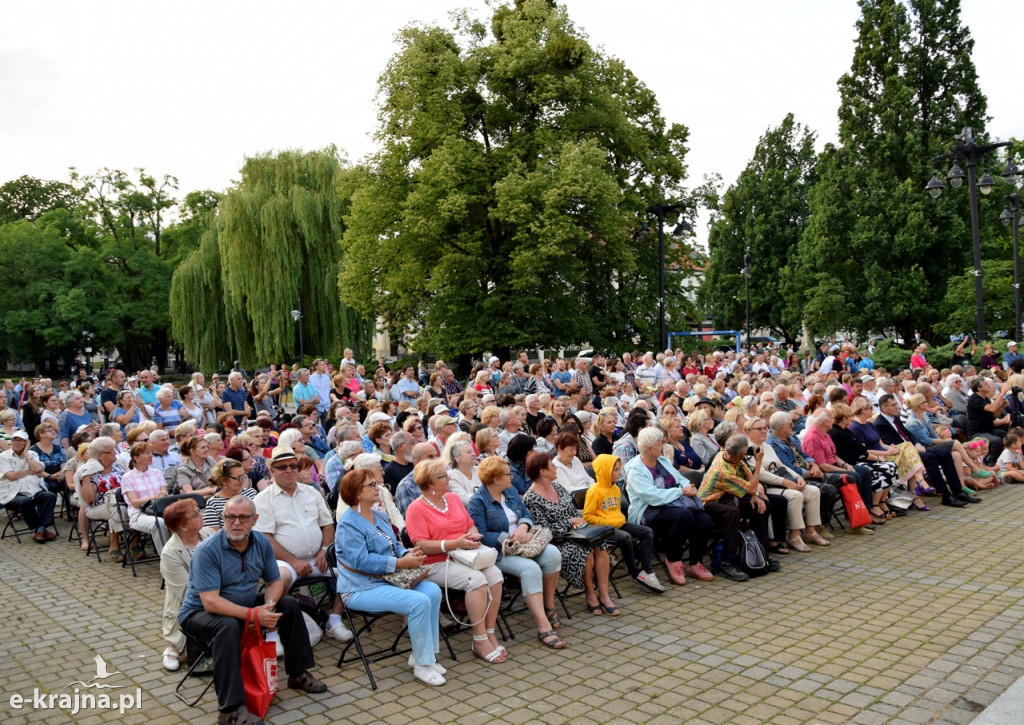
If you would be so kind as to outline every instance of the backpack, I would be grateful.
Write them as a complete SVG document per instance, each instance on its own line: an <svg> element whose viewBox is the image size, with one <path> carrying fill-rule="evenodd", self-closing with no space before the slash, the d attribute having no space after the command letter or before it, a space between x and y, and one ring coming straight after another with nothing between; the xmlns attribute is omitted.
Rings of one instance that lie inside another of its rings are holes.
<svg viewBox="0 0 1024 725"><path fill-rule="evenodd" d="M740 530L740 546L736 562L739 568L750 577L758 577L768 573L768 564L766 552L755 534L752 530Z"/></svg>

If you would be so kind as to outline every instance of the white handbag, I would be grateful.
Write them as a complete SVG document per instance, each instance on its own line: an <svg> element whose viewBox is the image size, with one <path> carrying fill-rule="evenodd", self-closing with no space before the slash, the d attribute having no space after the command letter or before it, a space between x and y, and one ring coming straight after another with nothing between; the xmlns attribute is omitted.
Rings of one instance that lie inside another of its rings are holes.
<svg viewBox="0 0 1024 725"><path fill-rule="evenodd" d="M456 549L448 553L452 560L467 567L477 570L481 570L496 564L497 558L497 550L493 548L482 545L476 549Z"/></svg>

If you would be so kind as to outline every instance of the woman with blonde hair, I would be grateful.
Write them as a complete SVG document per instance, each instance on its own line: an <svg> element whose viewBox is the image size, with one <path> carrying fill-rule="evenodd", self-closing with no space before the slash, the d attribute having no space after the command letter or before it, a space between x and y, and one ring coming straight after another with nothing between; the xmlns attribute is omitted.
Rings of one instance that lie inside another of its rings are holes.
<svg viewBox="0 0 1024 725"><path fill-rule="evenodd" d="M710 434L716 422L703 410L696 410L688 417L687 427L691 433L690 444L693 449L700 457L705 466L709 466L721 448Z"/></svg>
<svg viewBox="0 0 1024 725"><path fill-rule="evenodd" d="M488 457L494 456L501 442L498 436L492 428L481 428L476 434L474 442L481 462Z"/></svg>

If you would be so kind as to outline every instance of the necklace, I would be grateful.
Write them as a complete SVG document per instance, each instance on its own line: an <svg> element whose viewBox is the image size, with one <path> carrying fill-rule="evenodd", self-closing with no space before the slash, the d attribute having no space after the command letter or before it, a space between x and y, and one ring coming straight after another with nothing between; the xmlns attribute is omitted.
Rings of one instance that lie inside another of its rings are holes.
<svg viewBox="0 0 1024 725"><path fill-rule="evenodd" d="M421 494L421 498L432 508L436 510L441 513L446 514L448 511L448 503L446 498L442 495L442 500L444 503L444 507L442 508L436 505L425 495Z"/></svg>

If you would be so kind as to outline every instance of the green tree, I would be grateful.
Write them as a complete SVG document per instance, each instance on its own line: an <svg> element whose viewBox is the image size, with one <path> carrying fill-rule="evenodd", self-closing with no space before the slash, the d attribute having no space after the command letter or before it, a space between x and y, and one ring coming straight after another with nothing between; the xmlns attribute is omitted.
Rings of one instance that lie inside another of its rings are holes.
<svg viewBox="0 0 1024 725"><path fill-rule="evenodd" d="M768 130L760 139L753 156L735 184L726 191L709 234L710 259L701 290L701 298L719 326L741 329L746 321L743 270L745 253L750 255L750 312L752 329L767 328L793 343L800 337L803 311L798 254L798 243L806 227L809 213L808 196L817 179L814 134L788 114L779 126Z"/></svg>
<svg viewBox="0 0 1024 725"><path fill-rule="evenodd" d="M586 341L603 348L634 337L651 342L657 340L657 236L636 234L651 203L690 201L682 188L687 130L663 121L655 96L619 60L598 54L561 8L542 0L525 0L496 8L488 28L461 15L453 31L435 27L408 27L399 34L401 49L389 63L380 80L380 153L345 174L341 194L351 202L344 238L345 262L338 280L342 299L365 315L379 317L394 336L411 335L417 348L449 355L519 347L554 346ZM676 245L666 253L668 267L679 267L690 249Z"/></svg>
<svg viewBox="0 0 1024 725"><path fill-rule="evenodd" d="M289 151L246 158L239 184L224 194L197 249L180 265L172 285L171 302L175 339L185 346L187 358L194 363L217 367L235 358L247 365L276 363L298 353L297 329L290 313L302 298L305 349L327 355L349 346L364 356L369 354L371 327L361 318L337 302L337 280L341 255L344 204L337 191L343 164L335 148L305 153Z"/></svg>
<svg viewBox="0 0 1024 725"><path fill-rule="evenodd" d="M812 333L828 334L843 328L865 334L893 329L909 340L917 329L928 337L946 312L940 303L950 280L962 274L970 253L966 194L947 194L937 201L929 199L922 189L930 174L929 159L945 150L964 125L982 131L986 117L986 104L971 57L973 42L960 20L959 0L860 0L861 16L857 24L859 36L850 71L840 79L839 146L828 145L819 160L820 179L810 194L811 219L801 242L802 283L806 290L805 320Z"/></svg>
<svg viewBox="0 0 1024 725"><path fill-rule="evenodd" d="M26 175L0 185L0 224L23 219L34 221L46 212L57 209L71 209L77 202L78 193L75 188L66 182L44 181Z"/></svg>

